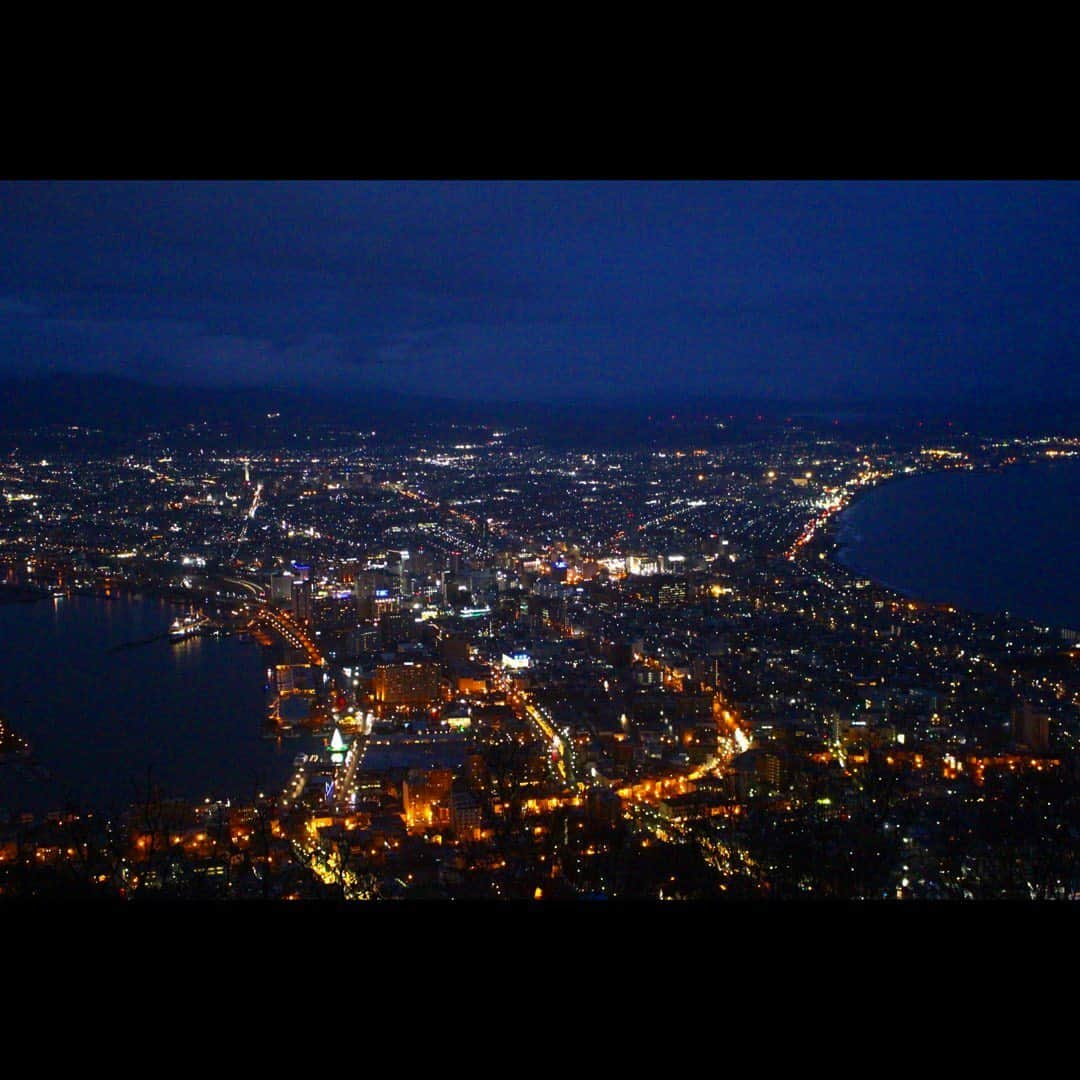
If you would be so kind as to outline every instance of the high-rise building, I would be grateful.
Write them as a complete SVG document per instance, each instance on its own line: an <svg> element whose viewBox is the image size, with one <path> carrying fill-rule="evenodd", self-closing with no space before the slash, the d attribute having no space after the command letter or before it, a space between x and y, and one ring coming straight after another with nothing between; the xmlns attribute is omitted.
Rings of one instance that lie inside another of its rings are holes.
<svg viewBox="0 0 1080 1080"><path fill-rule="evenodd" d="M684 605L689 601L690 591L688 580L684 577L675 578L663 580L658 586L656 594L656 602L663 607L676 607Z"/></svg>
<svg viewBox="0 0 1080 1080"><path fill-rule="evenodd" d="M293 613L298 622L309 626L312 619L312 586L310 580L294 581L292 587L292 603Z"/></svg>
<svg viewBox="0 0 1080 1080"><path fill-rule="evenodd" d="M1049 749L1049 714L1037 709L1029 702L1025 700L1012 710L1012 738L1018 743L1037 753L1046 753Z"/></svg>
<svg viewBox="0 0 1080 1080"><path fill-rule="evenodd" d="M374 677L374 689L376 701L385 705L426 705L437 700L440 693L440 675L438 667L430 661L407 661L399 663L385 663L377 665Z"/></svg>
<svg viewBox="0 0 1080 1080"><path fill-rule="evenodd" d="M396 571L395 575L396 579L395 587L399 595L410 595L410 586L408 578L409 561L410 555L409 550L393 550L388 553L392 568Z"/></svg>
<svg viewBox="0 0 1080 1080"><path fill-rule="evenodd" d="M400 605L399 596L399 583L397 577L383 570L365 570L356 575L354 589L360 617L378 619L381 615L397 610Z"/></svg>
<svg viewBox="0 0 1080 1080"><path fill-rule="evenodd" d="M284 601L288 603L292 603L292 587L296 579L290 572L278 572L270 575L269 579L270 595L271 601Z"/></svg>
<svg viewBox="0 0 1080 1080"><path fill-rule="evenodd" d="M422 639L423 631L423 624L418 622L412 612L400 612L391 610L377 616L379 633L381 643L384 648L391 648L404 642L416 642Z"/></svg>
<svg viewBox="0 0 1080 1080"><path fill-rule="evenodd" d="M462 781L452 783L449 799L450 824L460 838L476 839L480 830L482 814L480 802Z"/></svg>

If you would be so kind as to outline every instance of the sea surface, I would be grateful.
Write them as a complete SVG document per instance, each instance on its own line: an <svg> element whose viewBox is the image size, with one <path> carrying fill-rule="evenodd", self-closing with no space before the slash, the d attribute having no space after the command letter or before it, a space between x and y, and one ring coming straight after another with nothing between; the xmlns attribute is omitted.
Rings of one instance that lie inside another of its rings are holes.
<svg viewBox="0 0 1080 1080"><path fill-rule="evenodd" d="M1080 629L1080 546L1077 541L1080 504L1080 459L1018 465L999 470L957 470L891 479L862 496L840 515L837 534L842 562L856 572L912 598L991 614L1005 611L1043 626Z"/></svg>
<svg viewBox="0 0 1080 1080"><path fill-rule="evenodd" d="M35 773L10 763L0 765L0 810L40 814L69 805L113 814L144 795L151 783L166 797L250 800L256 791L279 791L288 778L295 755L309 750L308 739L271 740L263 737L266 671L260 645L234 637L193 637L176 643L164 636L179 609L159 599L136 597L98 598L77 596L0 605L0 708L13 730L29 740L41 769Z"/></svg>

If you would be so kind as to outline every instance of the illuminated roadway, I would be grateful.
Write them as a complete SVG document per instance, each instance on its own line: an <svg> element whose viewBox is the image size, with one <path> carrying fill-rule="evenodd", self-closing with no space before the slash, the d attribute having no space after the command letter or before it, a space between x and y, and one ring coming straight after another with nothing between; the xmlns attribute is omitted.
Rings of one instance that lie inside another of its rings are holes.
<svg viewBox="0 0 1080 1080"><path fill-rule="evenodd" d="M245 518L243 526L238 536L236 545L232 557L233 563L236 560L240 547L246 538L248 525L255 515L260 501L260 497L264 486L261 482L256 485L252 503Z"/></svg>
<svg viewBox="0 0 1080 1080"><path fill-rule="evenodd" d="M554 728L543 714L526 696L522 695L522 701L525 712L552 744L553 751L556 755L556 767L564 783L571 784L575 783L572 772L567 765L567 749L563 738Z"/></svg>
<svg viewBox="0 0 1080 1080"><path fill-rule="evenodd" d="M569 786L584 787L582 783L576 779L573 769L572 752L565 739L554 727L541 709L534 704L526 691L512 686L509 680L501 679L514 707L525 714L539 730L551 745L557 770L563 782ZM500 678L497 671L496 678Z"/></svg>
<svg viewBox="0 0 1080 1080"><path fill-rule="evenodd" d="M466 523L474 529L482 531L486 528L491 535L501 535L506 531L497 526L486 523L464 512L430 497L423 493L407 488L403 483L387 481L380 485L385 489L438 510L443 513L450 515ZM479 545L466 541L466 546L472 547L478 550L486 550L483 545ZM456 542L458 538L454 537L452 542Z"/></svg>
<svg viewBox="0 0 1080 1080"><path fill-rule="evenodd" d="M253 583L236 578L228 577L223 577L222 580L228 583L237 585L252 592L255 597L260 600L264 599L265 594L265 590L261 587Z"/></svg>
<svg viewBox="0 0 1080 1080"><path fill-rule="evenodd" d="M304 629L286 613L267 606L260 606L251 621L263 621L279 634L287 643L304 652L312 665L322 667L326 666L326 662L320 651Z"/></svg>

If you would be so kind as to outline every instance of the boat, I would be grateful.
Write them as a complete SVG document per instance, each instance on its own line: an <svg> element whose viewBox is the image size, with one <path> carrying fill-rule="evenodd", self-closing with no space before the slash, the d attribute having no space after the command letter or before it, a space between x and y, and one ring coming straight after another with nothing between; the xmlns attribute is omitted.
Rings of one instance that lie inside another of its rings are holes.
<svg viewBox="0 0 1080 1080"><path fill-rule="evenodd" d="M189 613L181 618L175 619L170 627L169 634L172 639L181 640L198 632L210 622L209 616Z"/></svg>

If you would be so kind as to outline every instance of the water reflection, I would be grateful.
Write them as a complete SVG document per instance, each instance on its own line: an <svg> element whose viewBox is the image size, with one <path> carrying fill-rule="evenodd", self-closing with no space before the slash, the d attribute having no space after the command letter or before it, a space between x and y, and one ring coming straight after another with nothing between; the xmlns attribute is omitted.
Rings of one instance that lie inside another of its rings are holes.
<svg viewBox="0 0 1080 1080"><path fill-rule="evenodd" d="M228 636L169 639L167 632L178 609L158 599L115 596L105 599L71 596L58 601L0 605L0 710L29 742L50 779L24 777L0 766L0 809L43 811L59 808L64 801L113 813L144 791L150 774L168 797L248 799L256 789L275 789L286 780L298 742L263 738L265 666L261 648L251 641Z"/></svg>

